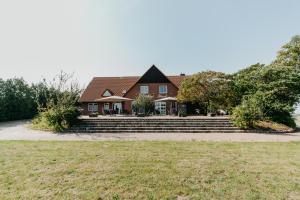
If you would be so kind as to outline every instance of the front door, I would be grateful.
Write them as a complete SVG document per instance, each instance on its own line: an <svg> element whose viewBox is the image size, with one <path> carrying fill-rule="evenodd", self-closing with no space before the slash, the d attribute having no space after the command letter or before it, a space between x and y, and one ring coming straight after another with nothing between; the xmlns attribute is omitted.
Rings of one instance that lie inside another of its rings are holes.
<svg viewBox="0 0 300 200"><path fill-rule="evenodd" d="M114 103L113 106L114 111L115 110L117 114L121 114L122 108L122 103Z"/></svg>
<svg viewBox="0 0 300 200"><path fill-rule="evenodd" d="M160 112L158 113L161 115L166 115L166 102L155 102L155 109Z"/></svg>

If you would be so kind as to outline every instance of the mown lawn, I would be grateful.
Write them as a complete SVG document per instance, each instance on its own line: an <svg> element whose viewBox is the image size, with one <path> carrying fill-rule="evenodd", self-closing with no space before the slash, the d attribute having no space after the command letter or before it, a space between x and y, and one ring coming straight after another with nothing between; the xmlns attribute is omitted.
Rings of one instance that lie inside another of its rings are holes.
<svg viewBox="0 0 300 200"><path fill-rule="evenodd" d="M194 142L20 142L11 142L0 142L0 199L127 199L296 199L300 197L300 143L216 143Z"/></svg>

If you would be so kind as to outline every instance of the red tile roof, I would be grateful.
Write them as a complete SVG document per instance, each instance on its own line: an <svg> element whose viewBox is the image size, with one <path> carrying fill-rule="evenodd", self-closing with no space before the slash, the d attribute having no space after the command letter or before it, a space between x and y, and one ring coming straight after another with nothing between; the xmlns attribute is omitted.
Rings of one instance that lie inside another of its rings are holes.
<svg viewBox="0 0 300 200"><path fill-rule="evenodd" d="M92 102L98 99L103 97L101 96L107 89L113 93L112 95L120 96L124 96L124 91L127 91L126 92L138 81L140 77L138 76L129 76L125 77L97 77L93 78L82 95L79 101L82 102ZM172 83L178 87L180 86L180 84L185 77L186 76L167 76L167 77Z"/></svg>

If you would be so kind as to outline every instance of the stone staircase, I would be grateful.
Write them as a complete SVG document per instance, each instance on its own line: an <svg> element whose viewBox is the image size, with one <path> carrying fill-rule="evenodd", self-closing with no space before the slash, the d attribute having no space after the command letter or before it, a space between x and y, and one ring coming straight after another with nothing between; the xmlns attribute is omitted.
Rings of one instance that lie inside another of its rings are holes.
<svg viewBox="0 0 300 200"><path fill-rule="evenodd" d="M148 117L144 118L130 117L124 118L114 117L106 118L86 118L80 119L79 123L70 128L65 132L86 133L151 133L226 133L241 132L245 132L245 131L233 126L229 119L225 117L212 117L190 118L168 117L170 118L158 118Z"/></svg>

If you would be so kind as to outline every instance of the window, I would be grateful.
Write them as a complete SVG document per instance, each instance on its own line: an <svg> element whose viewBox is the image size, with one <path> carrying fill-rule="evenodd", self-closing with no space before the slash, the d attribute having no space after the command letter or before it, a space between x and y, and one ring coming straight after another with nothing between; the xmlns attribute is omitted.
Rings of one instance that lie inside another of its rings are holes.
<svg viewBox="0 0 300 200"><path fill-rule="evenodd" d="M140 93L143 94L148 94L149 92L149 87L147 86L140 86Z"/></svg>
<svg viewBox="0 0 300 200"><path fill-rule="evenodd" d="M97 112L98 110L98 104L96 103L89 103L88 106L88 111L93 112Z"/></svg>
<svg viewBox="0 0 300 200"><path fill-rule="evenodd" d="M159 94L167 94L167 85L160 85L159 88Z"/></svg>
<svg viewBox="0 0 300 200"><path fill-rule="evenodd" d="M110 90L106 90L103 94L102 96L107 97L113 95L108 91Z"/></svg>
<svg viewBox="0 0 300 200"><path fill-rule="evenodd" d="M109 103L104 103L104 110L109 110Z"/></svg>
<svg viewBox="0 0 300 200"><path fill-rule="evenodd" d="M166 115L166 102L155 102L155 110L159 112L157 113L160 115Z"/></svg>

